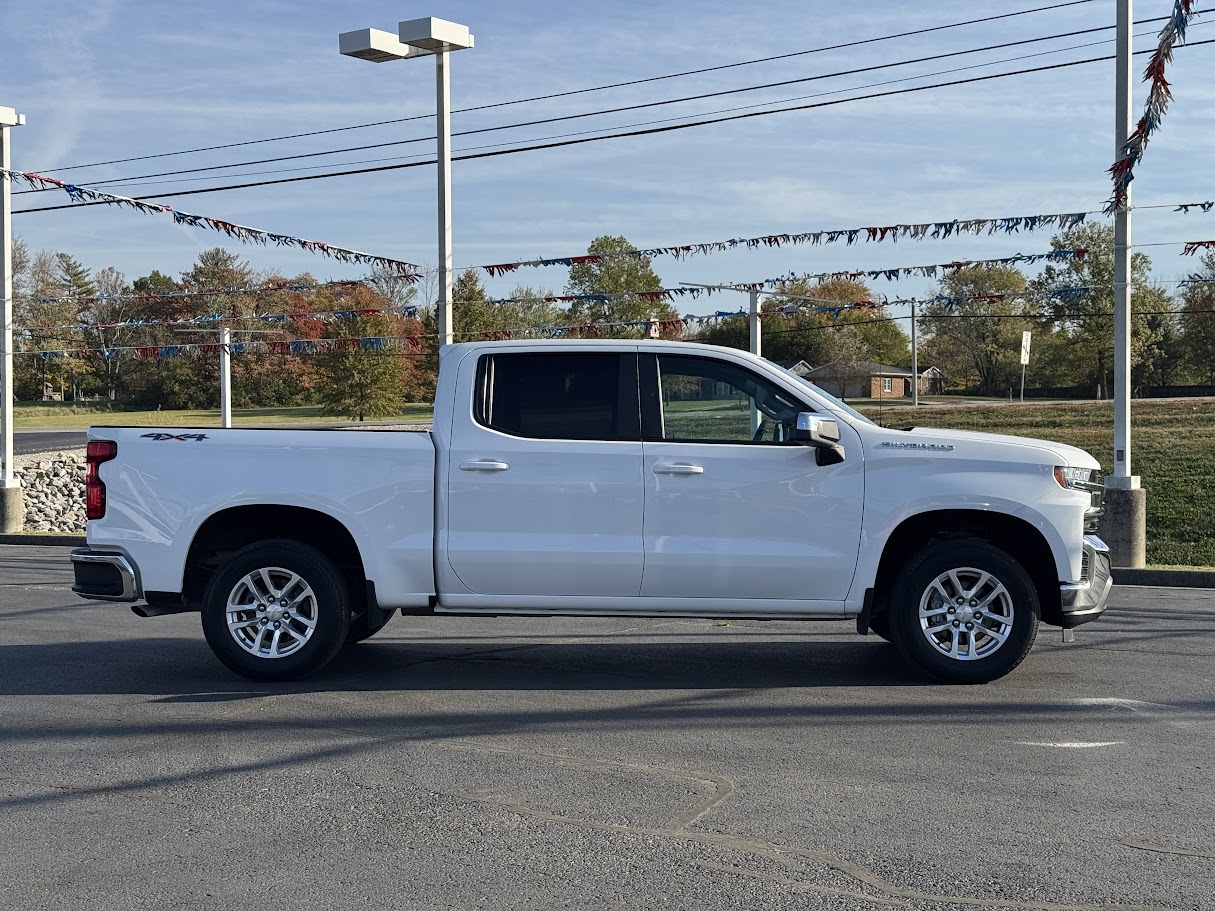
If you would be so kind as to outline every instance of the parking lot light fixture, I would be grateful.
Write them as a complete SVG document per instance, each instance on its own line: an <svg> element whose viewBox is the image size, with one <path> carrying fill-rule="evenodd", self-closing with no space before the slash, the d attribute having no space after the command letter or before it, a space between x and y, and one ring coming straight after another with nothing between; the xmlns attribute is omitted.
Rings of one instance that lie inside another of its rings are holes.
<svg viewBox="0 0 1215 911"><path fill-rule="evenodd" d="M466 26L436 18L422 18L399 22L397 37L378 29L365 29L339 34L339 49L342 54L378 63L420 56L434 56L436 63L436 108L438 179L438 253L440 277L437 319L440 344L450 344L454 341L452 311L452 254L450 152L450 88L448 54L452 51L474 47L474 37Z"/></svg>

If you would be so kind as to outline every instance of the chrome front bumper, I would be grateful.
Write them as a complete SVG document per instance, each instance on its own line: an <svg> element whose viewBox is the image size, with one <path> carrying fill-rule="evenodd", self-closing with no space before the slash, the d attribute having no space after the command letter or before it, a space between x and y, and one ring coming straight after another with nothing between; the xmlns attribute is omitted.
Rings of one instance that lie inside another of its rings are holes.
<svg viewBox="0 0 1215 911"><path fill-rule="evenodd" d="M1113 582L1109 549L1100 538L1093 535L1086 535L1083 544L1082 577L1080 581L1060 584L1061 600L1061 626L1067 630L1096 619L1106 608Z"/></svg>
<svg viewBox="0 0 1215 911"><path fill-rule="evenodd" d="M84 548L72 551L70 557L74 572L72 591L87 599L123 602L133 602L140 598L139 582L135 569L126 556L116 552L96 551Z"/></svg>

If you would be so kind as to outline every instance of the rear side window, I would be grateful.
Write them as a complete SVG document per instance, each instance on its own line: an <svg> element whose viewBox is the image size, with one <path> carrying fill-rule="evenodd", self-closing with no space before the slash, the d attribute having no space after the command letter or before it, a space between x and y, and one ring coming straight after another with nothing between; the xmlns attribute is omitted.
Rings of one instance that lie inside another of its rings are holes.
<svg viewBox="0 0 1215 911"><path fill-rule="evenodd" d="M511 435L540 439L636 441L641 438L635 355L612 353L522 353L486 355L479 363L475 417L480 424Z"/></svg>

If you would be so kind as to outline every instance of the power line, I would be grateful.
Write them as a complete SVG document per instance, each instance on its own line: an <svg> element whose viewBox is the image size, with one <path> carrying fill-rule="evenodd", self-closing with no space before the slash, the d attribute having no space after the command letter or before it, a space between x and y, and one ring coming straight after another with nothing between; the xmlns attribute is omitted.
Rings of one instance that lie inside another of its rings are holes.
<svg viewBox="0 0 1215 911"><path fill-rule="evenodd" d="M893 96L1031 74L1114 60L1114 54L1001 73L906 88L765 111L755 111L680 124L649 128L471 154L453 156L452 161L474 160L583 144L613 139L633 138L758 117L820 108L858 101ZM172 192L133 198L141 200L201 194L339 177L408 169L436 164L434 158L424 161L404 163L247 183ZM15 214L110 204L103 201L98 201L16 210ZM1188 48L1215 43L1214 39L1184 45ZM1154 51L1140 51L1135 55L1148 54Z"/></svg>
<svg viewBox="0 0 1215 911"><path fill-rule="evenodd" d="M1089 3L1094 0L1070 0L1037 8L991 16L811 49L629 81L459 109L452 113L467 113L636 85L784 59L843 49L1038 13ZM199 148L56 168L57 172L204 152L375 127L426 119L432 116L428 114L375 122Z"/></svg>
<svg viewBox="0 0 1215 911"><path fill-rule="evenodd" d="M664 106L884 70L928 62L1051 41L1109 30L1115 26L1102 26L933 55L774 82L593 111L455 132L453 136L466 136L536 126ZM132 183L138 181L234 168L299 160L433 141L434 135L357 146L218 165L95 181L88 183L93 187ZM978 64L837 91L848 91L936 76L1095 46L1107 43L1112 39L1100 41ZM47 188L17 191L14 195L45 192ZM1135 25L1163 20L1159 19L1138 20ZM284 173L292 169L281 169L262 173ZM370 162L350 162L357 165Z"/></svg>

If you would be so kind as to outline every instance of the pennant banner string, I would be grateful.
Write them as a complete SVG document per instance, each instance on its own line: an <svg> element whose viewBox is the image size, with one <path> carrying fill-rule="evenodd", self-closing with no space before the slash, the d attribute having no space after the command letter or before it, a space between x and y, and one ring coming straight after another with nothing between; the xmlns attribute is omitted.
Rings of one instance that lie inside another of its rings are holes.
<svg viewBox="0 0 1215 911"><path fill-rule="evenodd" d="M1058 262L1069 260L1084 260L1088 253L1087 249L1080 248L1072 250L1057 250L1042 254L1019 254L1009 257L986 260L955 261L949 263L888 269L856 270L806 274L791 273L783 276L752 283L739 283L735 286L746 290L758 290L759 286L769 287L796 281L820 281L836 279L856 280L862 278L874 280L883 278L892 281L910 277L939 277L942 273L948 276L964 269L1034 264L1045 261Z"/></svg>
<svg viewBox="0 0 1215 911"><path fill-rule="evenodd" d="M690 256L722 252L738 248L755 249L763 247L776 248L795 245L821 245L842 242L849 246L859 242L896 241L900 239L944 239L965 234L1010 234L1047 228L1067 229L1082 223L1091 212L1022 216L985 219L976 219L917 224L904 224L811 232L798 234L777 234L712 242L658 247L604 255L596 254L521 261L481 266L493 278L524 267L569 266L617 259L671 256L678 259Z"/></svg>
<svg viewBox="0 0 1215 911"><path fill-rule="evenodd" d="M0 169L0 176L11 181L22 180L33 189L59 188L64 190L74 202L105 202L133 208L146 214L170 214L176 223L217 231L242 242L294 247L343 262L376 265L388 269L406 281L416 281L420 276L420 267L403 261L373 255L320 242L273 233L211 217L182 212L165 204L151 203L67 183L51 177L29 172Z"/></svg>
<svg viewBox="0 0 1215 911"><path fill-rule="evenodd" d="M1160 33L1157 47L1146 67L1143 80L1151 84L1143 115L1120 151L1120 158L1107 170L1113 180L1113 193L1103 210L1105 215L1111 215L1126 205L1130 185L1134 178L1134 169L1141 161L1150 138L1159 128L1172 97L1171 88L1165 77L1166 67L1172 60L1175 47L1184 43L1191 18L1196 15L1194 0L1175 0L1173 12Z"/></svg>
<svg viewBox="0 0 1215 911"><path fill-rule="evenodd" d="M135 319L112 322L67 324L55 326L33 325L25 327L30 332L63 331L93 331L124 328L140 328L193 326L237 322L259 322L269 324L285 323L292 320L311 320L329 322L355 319L368 316L385 315L399 315L408 318L417 316L418 306L411 305L402 307L366 308L316 311L296 314L271 314L242 316L233 314L208 314L196 317L164 320L152 319Z"/></svg>

